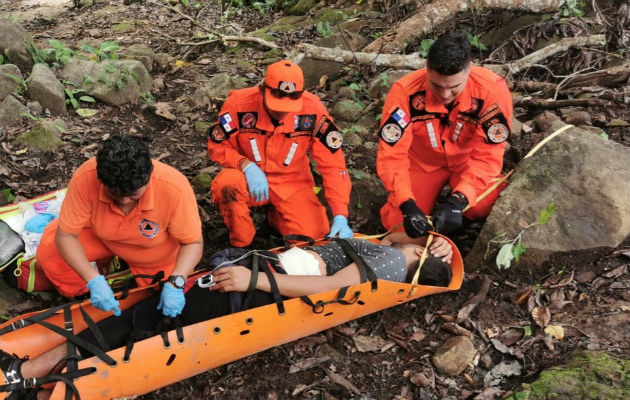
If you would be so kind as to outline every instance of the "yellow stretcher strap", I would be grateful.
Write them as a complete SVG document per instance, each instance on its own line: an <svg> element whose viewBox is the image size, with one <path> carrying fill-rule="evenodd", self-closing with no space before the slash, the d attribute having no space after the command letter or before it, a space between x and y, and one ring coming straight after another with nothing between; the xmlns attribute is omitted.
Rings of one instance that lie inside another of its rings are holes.
<svg viewBox="0 0 630 400"><path fill-rule="evenodd" d="M414 295L417 289L418 285L418 281L421 269L426 259L428 254L428 250L432 242L434 234L429 233L426 243L424 247L423 252L419 261L418 266L411 283L413 285L408 295L409 298Z"/></svg>

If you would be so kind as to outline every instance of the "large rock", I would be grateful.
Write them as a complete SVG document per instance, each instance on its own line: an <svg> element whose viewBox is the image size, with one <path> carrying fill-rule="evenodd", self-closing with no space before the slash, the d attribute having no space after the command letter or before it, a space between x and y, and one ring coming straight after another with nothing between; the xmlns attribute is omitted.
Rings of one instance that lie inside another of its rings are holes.
<svg viewBox="0 0 630 400"><path fill-rule="evenodd" d="M147 69L139 60L108 60L101 62L87 61L73 58L64 66L64 73L75 86L82 88L90 95L103 102L110 105L119 105L131 102L138 98L141 92L150 90L152 85L152 79Z"/></svg>
<svg viewBox="0 0 630 400"><path fill-rule="evenodd" d="M34 64L31 74L28 79L28 94L31 99L39 102L44 109L48 109L51 113L59 115L66 113L66 107L64 86L57 78L54 73L46 64Z"/></svg>
<svg viewBox="0 0 630 400"><path fill-rule="evenodd" d="M442 372L452 376L456 376L463 372L473 360L476 351L472 342L467 336L456 336L449 339L442 345L438 348L432 358L433 365Z"/></svg>
<svg viewBox="0 0 630 400"><path fill-rule="evenodd" d="M528 399L535 400L555 399L559 400L590 399L624 400L630 398L630 360L618 358L603 352L585 351L577 351L570 354L566 361L561 365L550 368L541 372L537 380L531 383Z"/></svg>
<svg viewBox="0 0 630 400"><path fill-rule="evenodd" d="M218 73L196 90L193 96L193 103L198 107L206 106L211 103L222 102L231 90L244 88L248 86L247 82L243 78L230 76L228 73Z"/></svg>
<svg viewBox="0 0 630 400"><path fill-rule="evenodd" d="M376 174L372 174L365 171L350 169L349 173L352 180L352 191L350 197L350 201L349 208L350 216L349 220L359 223L363 221L380 221L380 209L387 199L387 193L381 181Z"/></svg>
<svg viewBox="0 0 630 400"><path fill-rule="evenodd" d="M25 70L29 69L33 64L32 60L28 51L28 47L33 45L33 40L30 34L19 26L4 18L0 18L0 52L12 63L17 65L20 69Z"/></svg>
<svg viewBox="0 0 630 400"><path fill-rule="evenodd" d="M30 149L39 150L53 150L59 147L63 143L58 135L61 133L66 132L68 128L64 121L60 119L53 120L42 120L38 122L34 128L21 134L15 139L14 144L25 145Z"/></svg>
<svg viewBox="0 0 630 400"><path fill-rule="evenodd" d="M125 58L136 60L141 62L150 73L153 68L155 57L154 51L150 48L143 45L135 44L128 47L128 48L123 51Z"/></svg>
<svg viewBox="0 0 630 400"><path fill-rule="evenodd" d="M4 99L8 95L13 92L17 87L18 89L23 78L20 69L16 65L12 64L5 64L0 66L0 100Z"/></svg>
<svg viewBox="0 0 630 400"><path fill-rule="evenodd" d="M555 213L546 223L526 229L522 235L522 243L526 249L517 266L522 267L538 267L553 253L592 249L602 247L617 247L630 233L630 203L627 198L630 191L630 149L586 130L571 127L547 143L531 157L522 161L518 166L508 185L496 203L471 252L467 257L465 265L470 269L476 269L482 264L494 264L495 251L487 252L487 244L498 237L515 238L522 229L522 223L535 223L539 218L540 212L551 203L555 203ZM555 119L550 125L549 132L554 132L565 124Z"/></svg>
<svg viewBox="0 0 630 400"><path fill-rule="evenodd" d="M24 114L28 112L27 106L25 106L18 100L13 96L9 94L0 104L0 133L4 129L19 124Z"/></svg>
<svg viewBox="0 0 630 400"><path fill-rule="evenodd" d="M334 106L332 111L332 115L338 120L348 122L354 122L358 121L361 117L365 107L362 105L352 100L342 100L337 102Z"/></svg>

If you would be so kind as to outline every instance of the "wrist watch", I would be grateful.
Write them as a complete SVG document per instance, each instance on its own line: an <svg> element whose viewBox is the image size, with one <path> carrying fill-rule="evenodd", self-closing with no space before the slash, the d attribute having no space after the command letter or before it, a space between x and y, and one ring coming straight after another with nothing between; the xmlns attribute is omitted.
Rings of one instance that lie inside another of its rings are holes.
<svg viewBox="0 0 630 400"><path fill-rule="evenodd" d="M167 280L167 282L172 284L175 288L179 289L183 289L184 288L186 283L186 279L181 275L171 275Z"/></svg>

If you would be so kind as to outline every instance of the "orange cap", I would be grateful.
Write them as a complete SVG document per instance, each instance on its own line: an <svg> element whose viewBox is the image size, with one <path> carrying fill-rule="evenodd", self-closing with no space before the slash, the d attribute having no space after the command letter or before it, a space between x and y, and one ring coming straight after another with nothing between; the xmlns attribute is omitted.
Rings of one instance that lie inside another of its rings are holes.
<svg viewBox="0 0 630 400"><path fill-rule="evenodd" d="M267 69L264 81L265 87L265 104L270 111L281 112L299 112L302 108L302 94L304 90L304 79L302 69L296 64L289 60L283 60L270 65Z"/></svg>

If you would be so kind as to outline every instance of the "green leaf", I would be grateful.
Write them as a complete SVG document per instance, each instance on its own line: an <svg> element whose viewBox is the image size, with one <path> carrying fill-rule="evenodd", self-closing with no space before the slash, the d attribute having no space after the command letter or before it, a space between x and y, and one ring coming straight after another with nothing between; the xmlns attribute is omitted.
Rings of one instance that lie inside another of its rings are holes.
<svg viewBox="0 0 630 400"><path fill-rule="evenodd" d="M105 70L110 73L112 73L116 71L117 69L116 65L114 63L110 62L108 62L105 67Z"/></svg>
<svg viewBox="0 0 630 400"><path fill-rule="evenodd" d="M98 113L98 110L94 109L84 108L79 108L75 110L79 116L86 118L93 116Z"/></svg>
<svg viewBox="0 0 630 400"><path fill-rule="evenodd" d="M181 4L185 7L188 7L189 5L189 0L181 0Z"/></svg>
<svg viewBox="0 0 630 400"><path fill-rule="evenodd" d="M113 52L119 50L120 47L118 43L109 41L108 41L101 44L100 49L101 52Z"/></svg>
<svg viewBox="0 0 630 400"><path fill-rule="evenodd" d="M532 335L532 330L530 325L528 325L523 327L524 333L524 338L529 337Z"/></svg>
<svg viewBox="0 0 630 400"><path fill-rule="evenodd" d="M77 100L73 97L71 97L70 100L70 102L73 108L76 109L78 108L79 104Z"/></svg>
<svg viewBox="0 0 630 400"><path fill-rule="evenodd" d="M82 96L78 98L80 99L78 100L86 102L95 103L96 101L93 97L84 95L86 96Z"/></svg>
<svg viewBox="0 0 630 400"><path fill-rule="evenodd" d="M512 251L512 253L516 262L518 262L520 257L526 250L525 246L520 243L516 244L518 245L513 246Z"/></svg>
<svg viewBox="0 0 630 400"><path fill-rule="evenodd" d="M541 210L540 212L539 221L537 222L539 225L543 225L548 222L549 218L554 215L555 211L555 203L552 202L547 205L546 209Z"/></svg>
<svg viewBox="0 0 630 400"><path fill-rule="evenodd" d="M11 190L7 188L8 189L4 189L0 190L1 194L2 192L6 198L8 203L12 203L14 201L15 197L11 192Z"/></svg>
<svg viewBox="0 0 630 400"><path fill-rule="evenodd" d="M606 132L602 132L601 134L600 132L600 136L607 140L609 139L609 137L607 133Z"/></svg>
<svg viewBox="0 0 630 400"><path fill-rule="evenodd" d="M92 46L87 44L82 44L80 47L80 49L94 54L98 54L98 50Z"/></svg>
<svg viewBox="0 0 630 400"><path fill-rule="evenodd" d="M511 265L511 261L514 259L514 255L512 251L513 247L513 243L509 243L502 246L497 255L496 260L496 264L499 269L508 269Z"/></svg>
<svg viewBox="0 0 630 400"><path fill-rule="evenodd" d="M3 64L4 62L4 56L2 55L0 55L0 64Z"/></svg>

